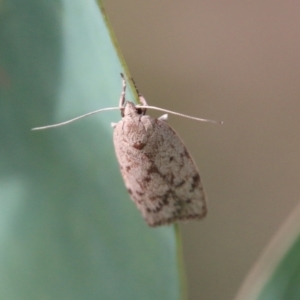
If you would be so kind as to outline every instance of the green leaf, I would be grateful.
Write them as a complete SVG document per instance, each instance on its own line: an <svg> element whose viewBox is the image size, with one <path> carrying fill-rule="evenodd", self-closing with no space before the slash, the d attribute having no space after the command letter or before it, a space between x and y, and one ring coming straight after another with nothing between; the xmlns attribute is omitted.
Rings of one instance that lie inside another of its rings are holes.
<svg viewBox="0 0 300 300"><path fill-rule="evenodd" d="M238 294L235 300L296 300L300 299L300 216L300 204L277 233L256 264L245 281Z"/></svg>
<svg viewBox="0 0 300 300"><path fill-rule="evenodd" d="M120 72L124 72L125 62L121 63L111 39L103 16L94 1L69 0L15 0L5 1L0 2L0 136L1 142L0 157L0 299L18 300L35 299L73 299L180 299L180 294L175 235L173 226L153 229L147 226L126 192L113 149L111 122L120 121L119 111L104 112L60 128L31 132L31 128L60 122L100 108L118 105L121 89ZM132 101L134 93L129 89L126 97Z"/></svg>

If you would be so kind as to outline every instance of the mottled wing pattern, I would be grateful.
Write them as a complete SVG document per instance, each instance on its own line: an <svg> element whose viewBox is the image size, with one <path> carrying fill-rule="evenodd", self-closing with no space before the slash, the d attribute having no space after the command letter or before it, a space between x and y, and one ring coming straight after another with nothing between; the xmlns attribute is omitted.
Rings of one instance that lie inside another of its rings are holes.
<svg viewBox="0 0 300 300"><path fill-rule="evenodd" d="M125 117L116 125L114 133L114 143L122 174L128 191L132 199L136 204L149 226L156 226L173 223L180 220L197 219L203 218L207 213L205 195L203 189L198 170L184 145L179 137L167 123L144 115L143 117L138 119Z"/></svg>

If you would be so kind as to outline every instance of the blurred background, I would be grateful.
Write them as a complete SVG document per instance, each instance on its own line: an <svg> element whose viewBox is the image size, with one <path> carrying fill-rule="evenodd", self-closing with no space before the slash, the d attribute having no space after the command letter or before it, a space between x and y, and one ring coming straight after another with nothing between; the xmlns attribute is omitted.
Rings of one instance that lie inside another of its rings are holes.
<svg viewBox="0 0 300 300"><path fill-rule="evenodd" d="M184 140L199 168L209 201L209 214L205 220L182 225L184 252L189 288L189 299L216 300L233 299L247 274L270 240L299 201L300 187L300 163L299 159L300 141L299 133L300 125L299 115L300 101L300 4L296 1L198 1L156 0L149 1L127 0L105 0L105 7L130 70L140 90L150 104L200 117L225 121L223 126L196 122L171 115L169 122Z"/></svg>

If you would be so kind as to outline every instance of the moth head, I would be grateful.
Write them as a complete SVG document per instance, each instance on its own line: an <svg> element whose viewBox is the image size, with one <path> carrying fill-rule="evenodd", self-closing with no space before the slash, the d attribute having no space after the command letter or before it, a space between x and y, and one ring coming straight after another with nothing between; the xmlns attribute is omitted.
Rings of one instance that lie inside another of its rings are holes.
<svg viewBox="0 0 300 300"><path fill-rule="evenodd" d="M127 116L141 116L145 115L147 109L140 106L136 107L137 106L133 103L128 101L126 101L124 106L121 110L121 113L122 117Z"/></svg>

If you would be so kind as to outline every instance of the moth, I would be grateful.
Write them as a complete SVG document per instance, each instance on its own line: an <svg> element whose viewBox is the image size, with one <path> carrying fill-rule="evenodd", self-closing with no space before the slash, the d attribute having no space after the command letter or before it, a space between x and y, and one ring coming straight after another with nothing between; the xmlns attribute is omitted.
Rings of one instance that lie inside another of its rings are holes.
<svg viewBox="0 0 300 300"><path fill-rule="evenodd" d="M125 99L126 87L126 81L122 73L122 91L118 107L100 109L61 123L32 129L37 130L46 129L60 126L70 123L87 116L106 110L119 109L123 118L117 123L112 123L114 147L126 188L131 198L141 213L148 225L152 227L170 224L180 221L203 218L207 213L206 198L198 170L188 151L176 132L167 124L168 115L166 114L156 119L146 115L146 109L153 109L181 116L199 121L222 123L210 120L193 117L148 105L145 99L135 87L141 103L139 106Z"/></svg>

